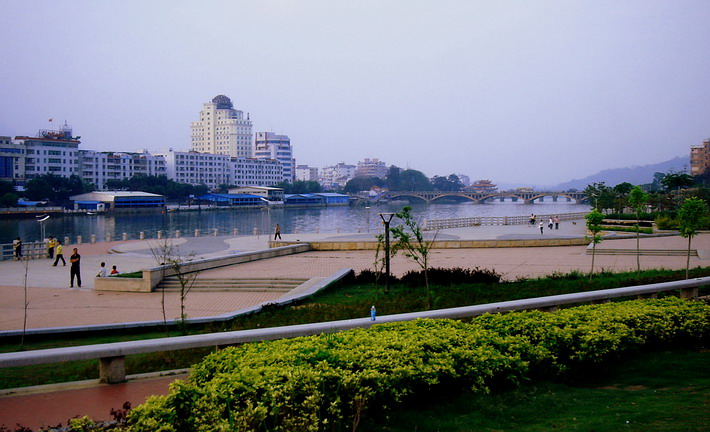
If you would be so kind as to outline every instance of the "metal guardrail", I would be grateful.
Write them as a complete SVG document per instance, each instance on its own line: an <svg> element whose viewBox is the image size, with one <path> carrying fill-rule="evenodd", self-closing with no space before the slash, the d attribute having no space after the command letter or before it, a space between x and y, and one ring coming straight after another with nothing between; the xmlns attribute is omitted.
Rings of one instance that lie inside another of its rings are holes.
<svg viewBox="0 0 710 432"><path fill-rule="evenodd" d="M530 223L530 217L524 215L520 216L500 216L478 217L443 219L427 220L424 225L424 230L428 231L441 229L467 227L484 225L488 226L505 225L525 225ZM550 218L557 216L560 221L564 221L584 219L587 212L577 212L575 213L553 214L544 214L536 215L536 223L543 221L546 225Z"/></svg>
<svg viewBox="0 0 710 432"><path fill-rule="evenodd" d="M543 297L429 311L381 316L375 321L365 318L298 325L167 338L61 348L0 354L0 368L53 363L77 360L100 359L100 381L110 383L125 381L125 355L199 348L211 346L225 346L259 341L272 340L327 333L332 333L357 328L370 328L373 324L412 320L421 318L442 319L457 319L477 316L482 314L535 309L552 310L564 305L592 302L606 302L613 298L636 296L646 298L654 296L660 292L679 290L681 298L689 299L697 298L699 287L710 285L710 277L704 277L687 280Z"/></svg>
<svg viewBox="0 0 710 432"><path fill-rule="evenodd" d="M23 242L22 247L23 259L32 259L47 258L48 254L45 242ZM12 244L0 244L0 261L5 260L10 260L14 258L14 249Z"/></svg>

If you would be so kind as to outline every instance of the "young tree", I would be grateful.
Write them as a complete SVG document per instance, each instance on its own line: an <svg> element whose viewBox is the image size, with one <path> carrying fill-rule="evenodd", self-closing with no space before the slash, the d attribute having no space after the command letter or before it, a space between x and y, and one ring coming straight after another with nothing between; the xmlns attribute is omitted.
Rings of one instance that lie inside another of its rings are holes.
<svg viewBox="0 0 710 432"><path fill-rule="evenodd" d="M412 214L412 208L409 206L405 206L402 211L395 215L402 220L403 224L390 229L394 242L393 249L396 251L401 250L406 257L415 261L423 269L427 296L427 305L430 310L432 305L428 276L428 263L429 252L436 237L436 233L430 240L425 239L424 233L421 227Z"/></svg>
<svg viewBox="0 0 710 432"><path fill-rule="evenodd" d="M601 230L601 225L604 215L594 208L592 211L585 216L587 229L590 231L591 235L592 236L587 238L592 242L593 246L591 269L589 278L591 282L594 270L595 253L596 245L602 241L602 238L600 234Z"/></svg>
<svg viewBox="0 0 710 432"><path fill-rule="evenodd" d="M635 225L636 230L637 262L637 271L640 271L640 226L639 224L644 207L648 201L649 197L641 188L640 186L635 186L630 190L628 199L629 205L635 210L637 221Z"/></svg>
<svg viewBox="0 0 710 432"><path fill-rule="evenodd" d="M200 271L187 272L184 266L194 259L195 253L190 253L184 260L179 254L179 250L173 244L172 239L166 239L161 240L156 246L151 246L151 252L154 257L162 268L162 275L161 279L165 279L167 270L172 270L180 285L179 299L180 301L180 314L178 322L183 333L186 333L186 321L187 317L185 301L188 294L194 285ZM165 289L162 287L161 304L164 324L167 332L167 317L165 305Z"/></svg>
<svg viewBox="0 0 710 432"><path fill-rule="evenodd" d="M686 268L686 279L689 279L689 270L690 254L692 237L697 236L697 231L703 227L708 216L708 209L705 202L695 197L691 197L686 199L678 212L679 228L681 236L688 239L688 244Z"/></svg>

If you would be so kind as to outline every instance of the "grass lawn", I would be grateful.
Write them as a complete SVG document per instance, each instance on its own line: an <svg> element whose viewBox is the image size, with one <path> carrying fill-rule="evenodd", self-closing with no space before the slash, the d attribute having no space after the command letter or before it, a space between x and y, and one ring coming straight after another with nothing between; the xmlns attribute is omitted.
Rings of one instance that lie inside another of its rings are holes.
<svg viewBox="0 0 710 432"><path fill-rule="evenodd" d="M561 431L630 431L647 432L654 431L681 432L710 430L710 351L675 350L639 354L601 370L589 371L582 377L570 377L563 381L537 380L514 389L500 390L488 395L466 393L445 398L427 402L425 406L411 406L393 413L385 420L363 424L360 430L364 432L444 431L455 432L471 431L494 432L507 431L526 432Z"/></svg>

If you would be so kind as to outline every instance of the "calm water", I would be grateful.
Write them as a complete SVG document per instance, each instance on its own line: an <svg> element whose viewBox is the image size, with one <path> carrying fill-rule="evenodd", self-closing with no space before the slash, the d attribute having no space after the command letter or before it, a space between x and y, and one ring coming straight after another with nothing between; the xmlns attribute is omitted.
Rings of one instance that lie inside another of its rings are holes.
<svg viewBox="0 0 710 432"><path fill-rule="evenodd" d="M157 231L163 231L165 235L179 229L184 235L193 236L195 229L200 229L204 235L216 228L221 235L231 235L233 229L237 228L240 234L252 234L255 227L262 232L272 232L275 223L281 224L282 233L307 232L336 233L339 229L343 232L376 232L382 229L379 212L399 212L404 204L375 205L369 209L363 206L293 209L251 210L188 211L161 214L133 214L112 216L104 215L91 216L81 215L52 216L44 223L45 237L51 235L63 239L66 235L73 241L80 234L87 243L92 233L97 235L97 241L103 241L106 233L111 233L114 239L120 239L123 232L128 234L129 239L137 239L142 230L148 239L156 237ZM412 205L415 216L420 220L483 216L508 216L536 214L582 212L590 210L589 205L580 205L561 201L557 203L547 202L527 205L513 202L478 204L469 203L453 204L419 204ZM0 219L0 243L10 243L18 235L26 242L39 240L41 236L41 224L34 217L22 219Z"/></svg>

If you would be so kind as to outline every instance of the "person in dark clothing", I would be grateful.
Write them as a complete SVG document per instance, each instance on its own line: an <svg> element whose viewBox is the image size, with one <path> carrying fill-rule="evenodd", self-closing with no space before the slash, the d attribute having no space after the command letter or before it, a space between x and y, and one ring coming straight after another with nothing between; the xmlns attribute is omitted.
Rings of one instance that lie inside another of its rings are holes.
<svg viewBox="0 0 710 432"><path fill-rule="evenodd" d="M70 270L70 287L74 287L74 279L76 275L76 278L78 287L81 287L80 262L81 257L78 252L78 248L74 248L73 253L70 257L70 261L71 265Z"/></svg>
<svg viewBox="0 0 710 432"><path fill-rule="evenodd" d="M21 260L23 256L22 251L22 242L20 237L18 236L13 242L14 259L17 260Z"/></svg>

